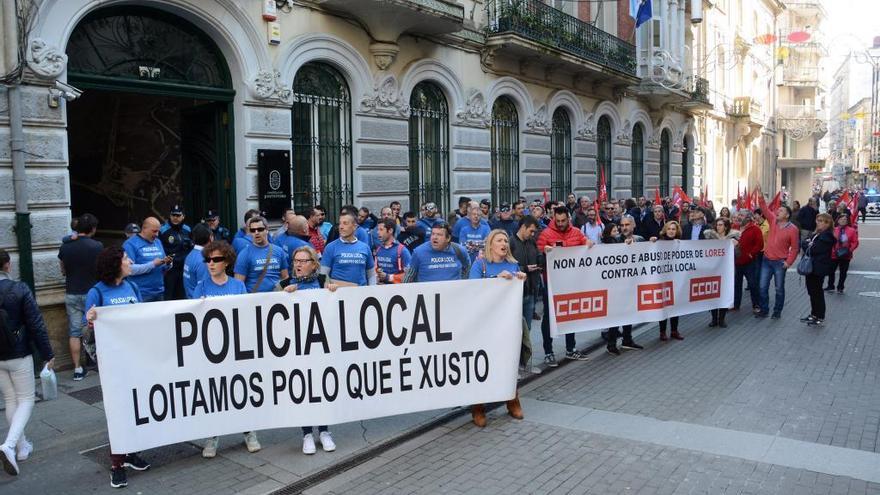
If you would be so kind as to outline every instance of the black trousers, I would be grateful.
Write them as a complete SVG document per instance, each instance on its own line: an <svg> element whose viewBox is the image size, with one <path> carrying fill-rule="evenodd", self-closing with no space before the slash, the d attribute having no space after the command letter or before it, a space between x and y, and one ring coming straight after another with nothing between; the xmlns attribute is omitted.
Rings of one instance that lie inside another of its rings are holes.
<svg viewBox="0 0 880 495"><path fill-rule="evenodd" d="M175 266L164 274L164 300L180 300L185 299L185 293L183 283L183 268L181 264L179 269L177 263Z"/></svg>
<svg viewBox="0 0 880 495"><path fill-rule="evenodd" d="M729 308L721 308L717 309L709 310L712 317L712 321L716 323L725 319L728 309Z"/></svg>
<svg viewBox="0 0 880 495"><path fill-rule="evenodd" d="M672 317L667 320L662 320L659 323L659 327L661 332L665 332L667 328L667 321L671 323L671 332L678 332L679 317Z"/></svg>
<svg viewBox="0 0 880 495"><path fill-rule="evenodd" d="M616 345L616 339L621 336L620 327L612 327L608 329L606 336L607 341ZM622 331L623 341L626 343L633 341L632 336L632 325L625 325L622 327Z"/></svg>
<svg viewBox="0 0 880 495"><path fill-rule="evenodd" d="M824 276L810 274L805 276L805 283L808 294L810 298L811 308L811 315L819 319L825 319L826 307L822 284Z"/></svg>
<svg viewBox="0 0 880 495"><path fill-rule="evenodd" d="M851 260L839 258L835 261L835 269L829 274L827 288L834 288L835 284L835 272L838 271L840 272L839 280L837 282L837 289L841 291L845 289L845 283L847 276L848 270Z"/></svg>
<svg viewBox="0 0 880 495"><path fill-rule="evenodd" d="M549 322L551 315L548 299L548 291L545 283L542 292L542 297L544 309L544 312L541 323L542 339L543 340L542 344L545 355L553 353L552 340L550 333L550 327ZM574 334L565 334L566 344L566 352L575 351L576 345Z"/></svg>

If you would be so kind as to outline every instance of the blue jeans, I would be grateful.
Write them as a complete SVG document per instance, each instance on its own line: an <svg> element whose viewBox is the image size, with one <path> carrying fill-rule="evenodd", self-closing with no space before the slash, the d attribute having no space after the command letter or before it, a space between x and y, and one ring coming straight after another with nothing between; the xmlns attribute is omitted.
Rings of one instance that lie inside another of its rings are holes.
<svg viewBox="0 0 880 495"><path fill-rule="evenodd" d="M742 301L743 279L745 279L748 285L752 307L760 306L759 279L758 271L760 268L759 260L755 259L744 265L736 265L735 271L734 308L739 309Z"/></svg>
<svg viewBox="0 0 880 495"><path fill-rule="evenodd" d="M81 338L84 324L83 314L86 311L85 306L86 294L65 294L65 302L66 312L68 319L68 333L70 338Z"/></svg>
<svg viewBox="0 0 880 495"><path fill-rule="evenodd" d="M303 436L307 435L308 434L313 434L314 430L312 426L307 426L309 427L301 427L302 432ZM325 425L320 425L318 428L319 433L328 431L328 427Z"/></svg>
<svg viewBox="0 0 880 495"><path fill-rule="evenodd" d="M784 266L784 260L770 260L764 257L761 267L760 278L760 308L762 313L767 314L769 311L769 288L771 278L774 278L775 294L773 313L776 314L781 313L784 304L785 294L785 278L786 270Z"/></svg>
<svg viewBox="0 0 880 495"><path fill-rule="evenodd" d="M534 294L524 294L523 298L522 313L524 319L530 332L533 319L534 314L534 310L536 302Z"/></svg>

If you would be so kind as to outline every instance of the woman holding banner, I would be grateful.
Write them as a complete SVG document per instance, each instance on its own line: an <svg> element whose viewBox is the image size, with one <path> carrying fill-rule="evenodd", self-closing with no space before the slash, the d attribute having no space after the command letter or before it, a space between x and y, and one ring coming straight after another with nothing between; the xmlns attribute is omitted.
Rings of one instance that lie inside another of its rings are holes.
<svg viewBox="0 0 880 495"><path fill-rule="evenodd" d="M816 216L816 230L810 238L802 242L802 248L805 256L809 256L812 261L812 272L805 275L805 284L810 298L811 314L800 320L811 326L822 326L824 322L826 309L822 284L824 279L834 271L834 263L832 259L832 250L836 242L833 233L833 220L830 214L823 213Z"/></svg>
<svg viewBox="0 0 880 495"><path fill-rule="evenodd" d="M121 247L107 247L99 254L96 260L95 274L98 281L88 292L86 298L86 307L90 308L84 316L85 322L92 328L97 317L96 307L142 303L141 293L136 285L126 279L131 273L131 261ZM123 454L114 453L111 445L111 487L118 488L127 486L126 466L138 471L143 471L149 469L150 465L135 453Z"/></svg>
<svg viewBox="0 0 880 495"><path fill-rule="evenodd" d="M326 288L332 292L337 289L337 285L333 283L327 283L325 276L318 273L320 266L317 252L310 246L303 246L296 249L292 255L293 271L293 276L281 281L276 285L275 290L283 290L289 293L293 293L298 290L308 290ZM303 434L302 449L304 454L311 455L316 453L316 446L314 438L314 431L312 426L305 426L301 428ZM319 425L318 429L320 442L325 452L331 452L337 449L327 425Z"/></svg>
<svg viewBox="0 0 880 495"><path fill-rule="evenodd" d="M715 240L732 240L734 248L738 245L741 234L739 230L732 229L730 219L722 216L717 218L714 224L714 229L707 229L704 233L706 239ZM725 319L728 308L710 309L711 321L708 327L715 327L728 328Z"/></svg>
<svg viewBox="0 0 880 495"><path fill-rule="evenodd" d="M859 246L858 230L850 224L851 218L858 218L852 215L851 210L846 210L844 215L839 216L837 220L837 226L834 230L834 235L836 243L831 253L832 260L834 261L834 267L828 277L828 284L825 290L829 292L834 290L835 280L835 271L839 270L840 274L837 284L837 290L838 294L843 294L844 292L848 269L854 252Z"/></svg>
<svg viewBox="0 0 880 495"><path fill-rule="evenodd" d="M228 276L227 271L230 267L235 267L236 254L233 248L224 241L213 241L205 246L202 251L203 261L207 264L209 276L198 282L192 294L193 299L199 298L246 294L248 293L245 283L241 280ZM216 456L219 440L217 435L206 440L202 453L203 458L212 458ZM253 454L261 449L256 432L252 431L244 433L246 448Z"/></svg>
<svg viewBox="0 0 880 495"><path fill-rule="evenodd" d="M680 225L677 221L671 220L666 223L658 237L653 237L649 240L654 243L658 240L664 241L680 240L682 235L682 230ZM671 318L660 321L659 324L660 341L668 341L667 332L667 321L671 327L670 337L676 340L683 340L684 338L678 331L679 317L671 317Z"/></svg>
<svg viewBox="0 0 880 495"><path fill-rule="evenodd" d="M520 271L518 262L511 254L508 235L505 230L495 229L489 233L485 240L484 256L478 259L471 265L469 279L503 278L501 279L522 281L526 279L526 274ZM529 362L531 354L531 344L525 321L523 321L522 349L520 359L520 364ZM517 391L515 398L506 402L509 415L517 420L524 418ZM485 408L482 404L472 406L472 415L474 424L482 429L486 424Z"/></svg>

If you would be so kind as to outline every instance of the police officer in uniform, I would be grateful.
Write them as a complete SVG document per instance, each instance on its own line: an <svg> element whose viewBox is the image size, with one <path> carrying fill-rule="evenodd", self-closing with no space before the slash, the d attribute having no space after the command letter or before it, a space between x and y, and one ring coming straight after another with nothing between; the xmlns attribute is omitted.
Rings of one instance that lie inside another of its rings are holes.
<svg viewBox="0 0 880 495"><path fill-rule="evenodd" d="M183 280L183 269L185 258L192 249L191 231L190 227L183 223L185 217L181 205L176 204L171 208L169 220L160 227L159 236L166 254L173 259L171 267L166 272L164 276L165 300L185 299Z"/></svg>
<svg viewBox="0 0 880 495"><path fill-rule="evenodd" d="M222 240L231 244L233 239L233 235L229 229L221 225L219 214L216 210L208 210L205 216L205 222L212 232L214 240Z"/></svg>

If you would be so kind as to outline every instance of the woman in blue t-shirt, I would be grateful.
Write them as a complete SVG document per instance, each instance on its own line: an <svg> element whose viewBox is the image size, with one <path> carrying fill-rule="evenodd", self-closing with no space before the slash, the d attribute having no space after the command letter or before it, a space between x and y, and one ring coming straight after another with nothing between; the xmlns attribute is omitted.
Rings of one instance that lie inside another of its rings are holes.
<svg viewBox="0 0 880 495"><path fill-rule="evenodd" d="M235 266L236 252L226 241L212 241L203 248L202 253L203 258L208 267L209 277L200 280L193 291L192 299L244 294L248 293L244 282L228 275L227 270ZM216 456L219 443L219 436L214 436L206 440L202 453L203 458L212 458ZM252 453L258 452L261 447L255 431L244 432L244 439L247 450Z"/></svg>
<svg viewBox="0 0 880 495"><path fill-rule="evenodd" d="M485 246L482 257L477 259L471 266L469 277L471 279L500 278L508 280L517 279L520 283L526 279L526 274L520 271L518 262L511 253L507 231L500 229L495 229L489 233L485 240ZM472 415L474 424L483 428L486 424L485 408L483 404L472 405ZM517 419L524 418L517 391L515 398L506 403L509 415ZM523 343L520 363L527 362L531 353L531 346L529 334L524 331L523 336ZM524 321L523 328L527 328Z"/></svg>
<svg viewBox="0 0 880 495"><path fill-rule="evenodd" d="M318 272L320 266L317 252L310 246L303 246L296 249L292 255L293 275L289 278L281 281L275 286L276 291L283 290L289 293L293 293L298 290L310 290L326 288L332 292L339 287L334 283L325 283L326 277ZM303 454L310 455L316 453L316 446L312 426L303 426L302 431L303 437L302 448ZM337 449L327 425L319 425L318 429L320 442L325 452L331 452Z"/></svg>
<svg viewBox="0 0 880 495"><path fill-rule="evenodd" d="M97 256L96 261L95 274L98 281L88 292L86 298L86 307L90 308L84 316L85 322L92 328L97 317L96 307L141 303L142 299L140 292L136 284L125 279L131 274L131 260L122 248L114 246L106 248ZM127 486L126 466L138 471L149 469L151 465L134 453L128 454L111 454L111 486L115 488Z"/></svg>

